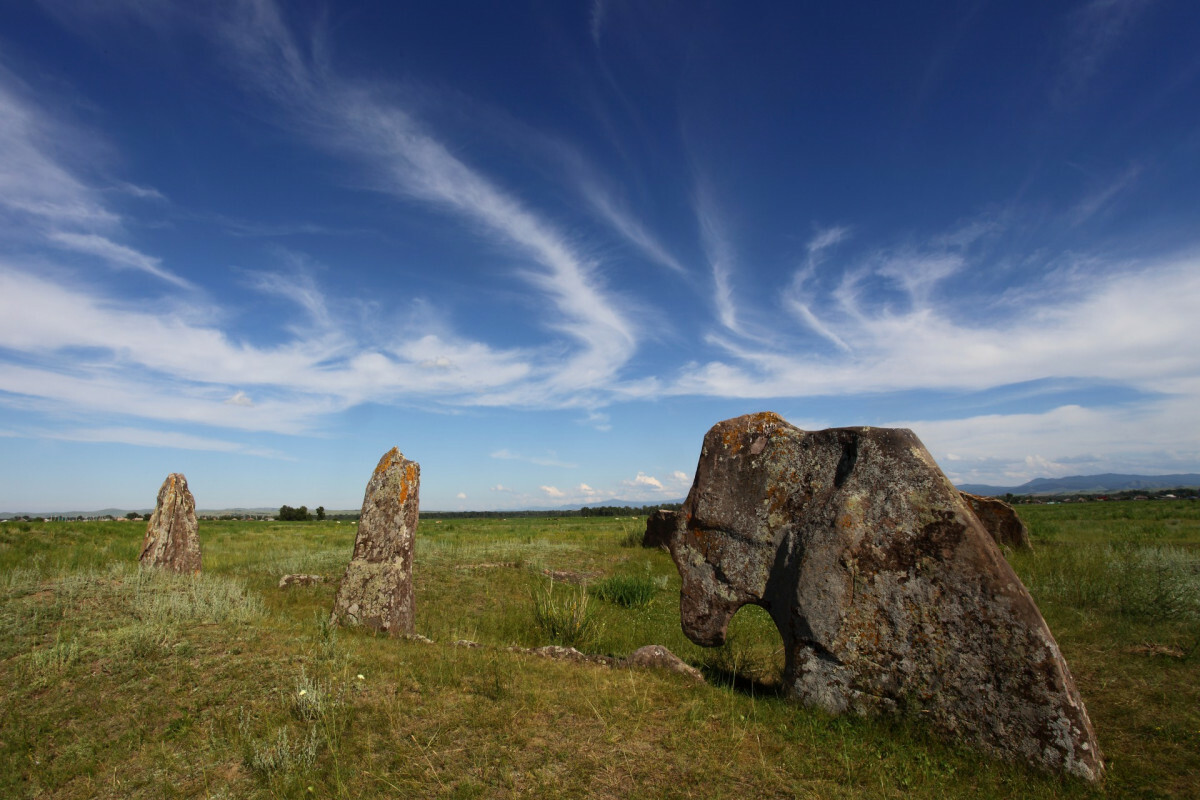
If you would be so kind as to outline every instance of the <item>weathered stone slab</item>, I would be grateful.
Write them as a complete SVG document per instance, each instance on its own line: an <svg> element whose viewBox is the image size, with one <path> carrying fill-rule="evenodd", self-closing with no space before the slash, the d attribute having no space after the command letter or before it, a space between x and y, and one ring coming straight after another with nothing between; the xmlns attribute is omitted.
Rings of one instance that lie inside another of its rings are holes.
<svg viewBox="0 0 1200 800"><path fill-rule="evenodd" d="M642 542L642 547L651 548L667 547L672 532L678 524L678 516L677 512L664 509L658 509L647 518L647 523Z"/></svg>
<svg viewBox="0 0 1200 800"><path fill-rule="evenodd" d="M366 488L352 556L339 588L331 618L334 624L361 625L395 636L414 633L414 608L412 570L415 532L418 524L420 466L393 448L381 458Z"/></svg>
<svg viewBox="0 0 1200 800"><path fill-rule="evenodd" d="M148 524L139 560L140 566L165 568L181 573L199 573L201 569L201 554L194 498L188 487L186 477L178 472L167 476L158 493L155 509Z"/></svg>
<svg viewBox="0 0 1200 800"><path fill-rule="evenodd" d="M1027 527L1010 504L996 498L980 496L965 492L960 492L963 498L997 544L1028 551L1032 550L1030 535Z"/></svg>
<svg viewBox="0 0 1200 800"><path fill-rule="evenodd" d="M288 574L281 577L277 588L284 589L293 586L309 586L324 583L326 579L324 575L300 574Z"/></svg>
<svg viewBox="0 0 1200 800"><path fill-rule="evenodd" d="M669 544L682 579L681 610L684 631L697 645L721 645L732 615L745 603L759 604L771 614L785 643L785 682L792 696L832 713L916 713L942 734L965 741L993 755L1097 781L1104 769L1092 726L1058 646L1032 600L990 536L914 434L904 429L844 428L805 433L770 412L719 422L705 437L694 483Z"/></svg>

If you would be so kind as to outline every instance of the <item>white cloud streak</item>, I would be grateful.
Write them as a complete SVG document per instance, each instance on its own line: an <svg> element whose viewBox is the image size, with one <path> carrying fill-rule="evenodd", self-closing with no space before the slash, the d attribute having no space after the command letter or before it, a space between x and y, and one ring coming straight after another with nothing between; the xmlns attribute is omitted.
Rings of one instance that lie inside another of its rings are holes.
<svg viewBox="0 0 1200 800"><path fill-rule="evenodd" d="M570 469L578 468L578 464L563 461L559 459L552 453L545 457L531 456L527 456L517 453L513 453L506 449L501 449L490 454L490 458L501 460L512 460L524 462L542 466Z"/></svg>
<svg viewBox="0 0 1200 800"><path fill-rule="evenodd" d="M730 280L735 267L734 249L728 235L724 221L707 181L701 178L696 181L695 196L695 211L705 254L711 270L713 282L713 303L720 323L730 331L740 332L738 318Z"/></svg>
<svg viewBox="0 0 1200 800"><path fill-rule="evenodd" d="M124 444L147 447L234 453L266 458L290 460L287 456L274 450L251 447L239 442L199 436L178 432L125 427L102 427L59 430L45 430L31 431L28 435L38 438L87 443L103 443Z"/></svg>
<svg viewBox="0 0 1200 800"><path fill-rule="evenodd" d="M195 288L190 282L162 268L160 259L142 253L94 233L74 233L56 230L48 235L49 240L56 245L66 249L94 256L117 268L130 268L141 271L185 289Z"/></svg>
<svg viewBox="0 0 1200 800"><path fill-rule="evenodd" d="M240 4L241 13L224 31L244 73L264 93L308 130L313 143L353 157L377 177L380 191L429 203L478 226L481 231L532 261L520 275L549 298L559 315L545 324L575 340L576 351L561 363L547 364L540 385L527 385L523 391L483 400L498 403L544 402L547 397L600 388L612 380L637 349L637 328L617 307L603 286L596 262L581 253L559 231L458 156L425 130L405 109L381 99L366 86L343 83L326 64L310 63L292 38L276 7L265 0Z"/></svg>

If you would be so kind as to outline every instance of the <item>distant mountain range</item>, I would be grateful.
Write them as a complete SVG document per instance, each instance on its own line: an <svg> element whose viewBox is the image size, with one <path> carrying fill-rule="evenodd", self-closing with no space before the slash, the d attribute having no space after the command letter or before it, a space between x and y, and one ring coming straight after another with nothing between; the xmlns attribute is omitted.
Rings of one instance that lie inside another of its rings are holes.
<svg viewBox="0 0 1200 800"><path fill-rule="evenodd" d="M1107 474L1054 478L1037 478L1017 486L1008 487L980 484L960 484L958 488L969 493L994 496L1009 493L1016 495L1097 494L1112 492L1200 487L1200 474L1190 473L1185 474L1153 475L1115 474Z"/></svg>

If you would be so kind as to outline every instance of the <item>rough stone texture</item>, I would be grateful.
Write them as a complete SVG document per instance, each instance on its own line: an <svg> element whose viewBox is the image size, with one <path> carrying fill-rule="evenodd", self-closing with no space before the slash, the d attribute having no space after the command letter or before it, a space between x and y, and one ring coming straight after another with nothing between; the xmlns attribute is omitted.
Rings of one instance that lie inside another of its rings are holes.
<svg viewBox="0 0 1200 800"><path fill-rule="evenodd" d="M944 735L962 740L996 756L1098 781L1104 768L1091 723L1058 647L1034 603L988 533L911 430L846 428L805 433L768 412L720 422L706 435L694 482L669 545L682 578L681 609L684 632L698 645L721 645L732 615L745 603L759 604L771 614L784 640L786 686L795 698L833 713L917 713Z"/></svg>
<svg viewBox="0 0 1200 800"><path fill-rule="evenodd" d="M394 636L414 633L414 608L412 570L415 532L418 524L420 467L393 448L381 458L366 488L352 556L339 588L331 618L333 624L360 625Z"/></svg>
<svg viewBox="0 0 1200 800"><path fill-rule="evenodd" d="M326 578L322 575L293 574L289 574L281 577L277 588L284 589L295 585L306 586L319 584L325 582Z"/></svg>
<svg viewBox="0 0 1200 800"><path fill-rule="evenodd" d="M680 659L667 648L660 645L647 645L634 652L622 662L622 666L661 669L685 676L699 683L705 682L701 673L696 669Z"/></svg>
<svg viewBox="0 0 1200 800"><path fill-rule="evenodd" d="M1032 551L1032 546L1028 529L1011 505L997 498L987 497L961 492L962 497L997 544Z"/></svg>
<svg viewBox="0 0 1200 800"><path fill-rule="evenodd" d="M660 508L650 515L647 520L646 529L643 536L642 546L648 548L668 547L669 540L672 532L678 524L678 513Z"/></svg>
<svg viewBox="0 0 1200 800"><path fill-rule="evenodd" d="M166 568L181 573L199 573L201 569L201 552L199 540L194 498L189 490L185 476L178 473L169 474L158 492L156 506L148 524L139 562L142 566Z"/></svg>

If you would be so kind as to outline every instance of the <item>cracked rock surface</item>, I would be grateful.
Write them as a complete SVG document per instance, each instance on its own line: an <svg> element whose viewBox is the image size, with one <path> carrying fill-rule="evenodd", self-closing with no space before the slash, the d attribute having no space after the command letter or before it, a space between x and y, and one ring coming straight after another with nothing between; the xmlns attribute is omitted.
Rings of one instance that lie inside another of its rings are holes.
<svg viewBox="0 0 1200 800"><path fill-rule="evenodd" d="M418 524L420 467L416 462L406 459L396 447L382 457L367 484L351 560L344 574L336 597L331 619L334 624L362 625L396 637L414 633L414 596L412 574L415 532Z"/></svg>
<svg viewBox="0 0 1200 800"><path fill-rule="evenodd" d="M164 481L158 493L155 509L148 524L139 560L140 566L165 568L176 572L197 574L201 571L201 553L195 509L195 500L189 489L185 476L179 473L171 473Z"/></svg>
<svg viewBox="0 0 1200 800"><path fill-rule="evenodd" d="M786 656L785 683L793 698L834 712L918 714L944 736L966 742L994 756L1092 780L1101 779L1104 767L1093 729L1070 672L1039 610L987 531L914 434L906 429L846 428L806 432L767 412L719 422L705 437L694 483L668 543L682 580L681 610L684 633L700 646L723 644L731 616L747 602L767 609L782 636Z"/></svg>

